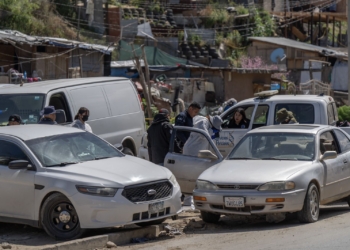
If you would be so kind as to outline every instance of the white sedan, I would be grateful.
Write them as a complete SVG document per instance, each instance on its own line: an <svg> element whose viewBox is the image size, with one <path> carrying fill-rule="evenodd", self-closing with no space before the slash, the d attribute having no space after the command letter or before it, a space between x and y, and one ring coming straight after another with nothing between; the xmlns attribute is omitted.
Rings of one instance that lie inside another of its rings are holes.
<svg viewBox="0 0 350 250"><path fill-rule="evenodd" d="M21 125L0 128L0 201L0 222L22 223L36 227L42 227L50 236L60 240L79 238L86 229L103 228L129 224L147 225L160 223L167 218L176 215L181 211L180 188L175 178L169 170L138 158L124 155L107 142L92 134L78 129L51 125Z"/></svg>

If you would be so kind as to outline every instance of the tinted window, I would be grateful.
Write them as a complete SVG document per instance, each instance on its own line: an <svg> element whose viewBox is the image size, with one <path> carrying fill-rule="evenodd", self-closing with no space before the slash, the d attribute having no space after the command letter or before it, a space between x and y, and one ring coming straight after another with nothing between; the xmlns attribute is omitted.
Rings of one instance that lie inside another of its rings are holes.
<svg viewBox="0 0 350 250"><path fill-rule="evenodd" d="M67 134L46 137L27 141L27 144L44 166L48 167L67 162L71 163L75 163L100 159L104 158L119 157L123 155L119 151L98 137L88 132Z"/></svg>
<svg viewBox="0 0 350 250"><path fill-rule="evenodd" d="M267 122L269 107L268 105L259 105L256 111L253 124L253 128L262 127L260 126L265 126Z"/></svg>
<svg viewBox="0 0 350 250"><path fill-rule="evenodd" d="M300 160L309 161L314 159L315 153L315 138L313 134L285 133L261 133L257 134L250 134L244 137L235 148L234 148L229 157L230 160L251 159L274 160Z"/></svg>
<svg viewBox="0 0 350 250"><path fill-rule="evenodd" d="M16 145L10 142L6 141L0 140L0 165L5 165L7 166L10 161L17 160L25 160L29 161L27 157L21 149Z"/></svg>
<svg viewBox="0 0 350 250"><path fill-rule="evenodd" d="M40 94L7 94L5 95L0 95L0 125L7 125L9 116L13 114L17 114L21 116L23 122L29 124L34 124L38 122L40 117L40 112L43 107L44 95Z"/></svg>
<svg viewBox="0 0 350 250"><path fill-rule="evenodd" d="M336 151L338 154L340 151L338 149L336 142L334 139L333 134L330 132L332 131L329 131L322 134L321 133L320 140L320 150L321 154L323 154L327 151Z"/></svg>
<svg viewBox="0 0 350 250"><path fill-rule="evenodd" d="M299 124L314 124L315 120L315 115L314 106L311 104L276 104L275 111L275 116L274 114L275 119L274 124L279 124L279 122L277 122L277 113L280 109L285 108L289 111L292 112L294 117Z"/></svg>
<svg viewBox="0 0 350 250"><path fill-rule="evenodd" d="M350 142L347 136L342 132L338 130L336 130L334 131L336 136L338 140L339 146L342 153L346 152L350 150Z"/></svg>

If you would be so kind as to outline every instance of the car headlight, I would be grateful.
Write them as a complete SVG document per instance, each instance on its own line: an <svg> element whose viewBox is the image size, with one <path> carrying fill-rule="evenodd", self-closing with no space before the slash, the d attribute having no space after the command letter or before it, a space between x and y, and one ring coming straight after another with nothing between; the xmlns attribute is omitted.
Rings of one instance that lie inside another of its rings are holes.
<svg viewBox="0 0 350 250"><path fill-rule="evenodd" d="M169 180L173 185L175 188L178 184L178 183L174 175L172 175L169 179Z"/></svg>
<svg viewBox="0 0 350 250"><path fill-rule="evenodd" d="M257 189L260 191L276 191L291 190L295 188L295 183L291 181L287 181L289 182L272 182L266 183L262 185Z"/></svg>
<svg viewBox="0 0 350 250"><path fill-rule="evenodd" d="M197 180L195 189L204 190L216 190L219 188L216 185L208 181L198 180Z"/></svg>
<svg viewBox="0 0 350 250"><path fill-rule="evenodd" d="M117 188L99 187L81 186L76 186L77 190L81 193L89 195L101 196L108 197L114 197L118 189Z"/></svg>

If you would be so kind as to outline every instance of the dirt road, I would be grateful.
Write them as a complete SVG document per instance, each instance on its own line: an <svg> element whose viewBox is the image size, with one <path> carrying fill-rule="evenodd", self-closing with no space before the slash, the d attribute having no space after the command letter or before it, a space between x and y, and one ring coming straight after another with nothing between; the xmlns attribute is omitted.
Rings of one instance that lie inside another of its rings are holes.
<svg viewBox="0 0 350 250"><path fill-rule="evenodd" d="M219 225L205 224L198 218L199 214L189 213L182 213L178 221L168 221L172 226L184 231L182 235L173 237L165 236L153 241L147 243L143 243L120 247L117 248L123 250L144 249L161 250L165 249L170 250L225 249L247 249L252 250L283 249L330 249L334 250L350 248L350 210L349 206L344 204L338 205L322 207L319 221L312 224L300 224L295 218L291 217L283 222L276 224L270 224L260 217L243 217L239 216L227 217L222 217Z"/></svg>

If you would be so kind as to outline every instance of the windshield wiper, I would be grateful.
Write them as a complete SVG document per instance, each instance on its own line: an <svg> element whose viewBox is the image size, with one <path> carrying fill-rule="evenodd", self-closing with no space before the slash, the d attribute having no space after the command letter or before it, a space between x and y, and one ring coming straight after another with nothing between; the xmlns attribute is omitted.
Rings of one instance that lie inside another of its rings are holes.
<svg viewBox="0 0 350 250"><path fill-rule="evenodd" d="M103 159L112 158L108 156L103 156L101 157L95 157L94 160L98 160Z"/></svg>
<svg viewBox="0 0 350 250"><path fill-rule="evenodd" d="M230 158L230 160L260 160L260 158L246 157L239 157L235 158Z"/></svg>
<svg viewBox="0 0 350 250"><path fill-rule="evenodd" d="M56 164L46 166L46 167L50 167L61 166L59 167L70 165L80 163L78 162L64 162Z"/></svg>
<svg viewBox="0 0 350 250"><path fill-rule="evenodd" d="M271 157L269 158L262 158L262 160L289 160L293 161L294 160L299 160L294 158L293 159L289 158L283 158Z"/></svg>

